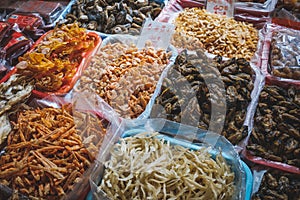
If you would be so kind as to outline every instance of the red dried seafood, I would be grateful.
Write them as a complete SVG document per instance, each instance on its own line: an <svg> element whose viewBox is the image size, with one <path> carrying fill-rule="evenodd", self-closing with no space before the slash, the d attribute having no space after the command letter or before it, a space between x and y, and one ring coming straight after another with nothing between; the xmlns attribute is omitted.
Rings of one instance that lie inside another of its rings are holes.
<svg viewBox="0 0 300 200"><path fill-rule="evenodd" d="M27 110L19 113L16 123L13 123L13 129L8 138L7 145L4 149L4 153L0 157L0 183L10 187L15 191L24 194L30 198L49 199L60 199L66 195L74 186L74 185L82 180L82 174L90 167L91 163L94 159L100 144L106 131L104 127L97 126L102 122L90 114L79 114L75 112L71 112L70 106L64 106L61 108L47 108L31 110ZM74 117L70 114L75 114Z"/></svg>

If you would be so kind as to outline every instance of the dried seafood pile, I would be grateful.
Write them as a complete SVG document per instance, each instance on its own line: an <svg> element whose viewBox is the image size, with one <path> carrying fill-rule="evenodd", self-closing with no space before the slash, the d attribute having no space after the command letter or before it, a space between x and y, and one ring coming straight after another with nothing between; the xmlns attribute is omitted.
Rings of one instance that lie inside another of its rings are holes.
<svg viewBox="0 0 300 200"><path fill-rule="evenodd" d="M281 171L271 170L273 171L268 170L264 175L258 192L257 192L252 196L252 200L278 199L279 200L299 200L300 194L300 179L299 175L292 174L280 172Z"/></svg>
<svg viewBox="0 0 300 200"><path fill-rule="evenodd" d="M153 47L149 46L139 51L134 45L130 46L119 43L115 43L113 44L109 44L101 48L98 55L94 56L88 68L84 71L79 84L76 90L81 91L86 91L95 92L116 110L122 117L131 118L135 118L141 114L145 109L155 89L157 81L168 62L170 55L163 50L155 50Z"/></svg>
<svg viewBox="0 0 300 200"><path fill-rule="evenodd" d="M91 30L95 30L103 33L114 34L122 33L139 34L141 28L144 21L147 17L154 19L158 16L161 11L163 4L159 4L154 1L122 0L124 1L106 0L77 0L74 5L72 5L71 11L66 17L68 23L72 22L73 23L76 19L80 24L80 26Z"/></svg>
<svg viewBox="0 0 300 200"><path fill-rule="evenodd" d="M182 12L178 16L175 20L176 32L184 33L186 35L199 40L205 50L215 55L223 56L229 58L244 58L249 61L254 54L256 50L258 41L258 31L254 28L252 24L248 24L244 22L238 22L231 18L224 16L213 14L207 12L203 9L197 8L187 8Z"/></svg>
<svg viewBox="0 0 300 200"><path fill-rule="evenodd" d="M299 130L300 118L300 93L298 89L293 87L286 89L276 86L266 85L260 95L256 113L254 117L254 126L247 149L253 154L270 160L282 162L299 167L300 167L300 146L299 142L300 138Z"/></svg>
<svg viewBox="0 0 300 200"><path fill-rule="evenodd" d="M249 63L244 59L233 59L223 62L213 62L207 59L203 53L199 52L195 55L182 52L177 58L173 67L169 71L167 76L164 80L160 95L156 99L156 104L154 107L164 106L162 110L152 110L151 116L166 118L170 120L195 126L207 130L209 129L218 133L222 133L231 143L236 144L244 138L247 134L247 129L243 125L247 111L247 107L251 100L251 92L254 87L252 77L253 71Z"/></svg>
<svg viewBox="0 0 300 200"><path fill-rule="evenodd" d="M36 82L35 84L37 89L44 91L57 91L62 85L70 83L75 74L82 59L83 53L89 51L94 47L95 38L88 35L86 29L80 28L74 23L67 25L62 25L61 27L57 27L51 32L46 35L41 42L36 45L33 51L27 52L26 54L19 58L19 62L16 67L18 68L18 73L31 77L34 77Z"/></svg>
<svg viewBox="0 0 300 200"><path fill-rule="evenodd" d="M13 112L18 105L25 102L29 97L34 87L33 85L33 81L29 79L24 76L20 76L20 75L15 74L11 76L10 77L6 82L0 83L0 120L1 124L0 131L0 144L4 142L11 129L10 123L8 117L8 113Z"/></svg>
<svg viewBox="0 0 300 200"><path fill-rule="evenodd" d="M172 146L167 142L162 139L154 138L155 134L142 133L132 137L121 139L119 143L114 145L111 152L111 159L105 163L105 170L99 189L103 190L111 199L130 199L135 196L135 199L216 199L231 199L235 190L234 181L234 174L224 159L219 153L214 161L206 149L202 149L195 151L179 146Z"/></svg>
<svg viewBox="0 0 300 200"><path fill-rule="evenodd" d="M70 107L65 106L61 109L55 108L47 108L31 110L25 110L19 113L17 121L13 125L13 129L8 138L7 145L0 156L0 183L9 187L15 191L34 199L60 199L66 195L72 189L74 185L82 180L82 175L89 167L95 158L99 143L105 132L105 128L98 125L102 122L95 119L91 120L91 115L83 115L76 114L75 120L71 114ZM82 124L76 125L75 121L80 121ZM96 136L97 140L92 139Z"/></svg>

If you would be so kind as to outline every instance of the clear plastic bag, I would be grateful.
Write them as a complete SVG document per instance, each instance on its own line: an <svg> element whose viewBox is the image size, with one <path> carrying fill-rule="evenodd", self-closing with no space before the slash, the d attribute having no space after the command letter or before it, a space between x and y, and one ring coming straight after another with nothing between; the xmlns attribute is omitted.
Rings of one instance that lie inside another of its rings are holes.
<svg viewBox="0 0 300 200"><path fill-rule="evenodd" d="M92 195L89 195L89 197L93 196L94 199L108 199L102 191L97 188L103 176L104 168L103 166L104 162L108 160L110 155L110 151L113 145L118 141L120 137L129 137L142 132L160 132L162 137L174 144L181 145L187 148L196 149L203 147L206 148L210 147L212 148L210 152L213 158L221 151L221 153L232 168L235 174L235 191L233 199L249 199L249 196L245 198L246 193L251 193L252 179L252 175L249 169L246 171L245 165L242 162L231 144L223 137L221 137L217 134L211 132L207 132L197 128L173 122L163 119L146 119L144 120L124 120L120 127L110 129L116 132L110 136L112 136L108 145L102 148L98 158L98 162L91 175L90 182Z"/></svg>

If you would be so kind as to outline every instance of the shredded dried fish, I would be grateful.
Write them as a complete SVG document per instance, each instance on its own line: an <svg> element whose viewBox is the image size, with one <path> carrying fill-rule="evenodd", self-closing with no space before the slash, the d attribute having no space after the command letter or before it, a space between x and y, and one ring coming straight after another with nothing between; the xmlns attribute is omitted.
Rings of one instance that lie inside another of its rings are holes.
<svg viewBox="0 0 300 200"><path fill-rule="evenodd" d="M124 138L112 148L110 160L105 163L105 169L103 178L98 188L104 191L110 199L116 199L143 199L184 199L189 200L193 199L197 200L218 199L231 199L235 190L234 181L234 174L224 159L221 154L217 155L216 160L212 159L206 148L196 151L190 150L181 146L173 146L164 140L154 137L157 133L152 134L146 133L142 133L132 137Z"/></svg>

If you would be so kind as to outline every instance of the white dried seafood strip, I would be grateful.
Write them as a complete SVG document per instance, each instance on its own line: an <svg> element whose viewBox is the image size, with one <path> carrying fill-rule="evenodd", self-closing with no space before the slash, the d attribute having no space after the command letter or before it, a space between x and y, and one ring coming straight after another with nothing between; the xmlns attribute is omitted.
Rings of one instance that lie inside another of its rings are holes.
<svg viewBox="0 0 300 200"><path fill-rule="evenodd" d="M139 51L134 45L129 46L119 43L115 43L106 45L99 50L99 54L92 59L89 67L84 71L79 84L76 89L79 91L84 91L95 92L116 110L122 117L129 118L135 118L143 112L153 93L160 75L166 66L170 55L163 50L155 50L153 47L149 46Z"/></svg>
<svg viewBox="0 0 300 200"><path fill-rule="evenodd" d="M207 12L206 10L199 8L186 8L183 12L179 13L178 17L175 19L176 31L191 37L198 39L204 49L213 54L223 56L229 58L237 57L238 58L244 58L250 60L254 54L256 50L258 41L258 31L254 28L252 24L241 22L236 21L232 18ZM183 45L191 46L183 42ZM194 42L193 40L190 41Z"/></svg>
<svg viewBox="0 0 300 200"><path fill-rule="evenodd" d="M105 169L103 178L98 188L104 191L110 199L134 199L138 200L151 199L181 199L192 200L190 199L205 200L212 199L217 200L224 199L231 199L235 190L234 181L234 174L221 155L217 155L216 160L212 159L206 148L196 151L190 150L181 146L172 146L166 141L153 137L157 134L142 133L135 136L122 139L112 148L110 160L105 163Z"/></svg>

